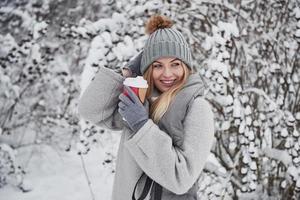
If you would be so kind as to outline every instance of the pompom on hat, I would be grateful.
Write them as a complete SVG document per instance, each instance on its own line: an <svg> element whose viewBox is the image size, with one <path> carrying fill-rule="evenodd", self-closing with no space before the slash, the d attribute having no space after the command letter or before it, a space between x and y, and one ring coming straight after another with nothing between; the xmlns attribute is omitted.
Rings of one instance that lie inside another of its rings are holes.
<svg viewBox="0 0 300 200"><path fill-rule="evenodd" d="M166 56L170 56L178 58L184 62L191 70L192 66L192 58L190 49L188 44L181 33L175 29L171 28L173 24L171 20L165 16L157 15L153 15L146 24L145 28L146 32L149 36L145 44L142 57L141 62L140 70L142 74L147 70L151 63L160 58Z"/></svg>

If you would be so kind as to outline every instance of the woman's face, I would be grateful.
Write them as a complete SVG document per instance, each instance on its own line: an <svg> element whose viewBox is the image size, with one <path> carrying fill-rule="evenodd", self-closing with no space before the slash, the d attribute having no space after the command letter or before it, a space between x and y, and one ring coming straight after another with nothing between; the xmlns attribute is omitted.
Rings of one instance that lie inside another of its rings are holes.
<svg viewBox="0 0 300 200"><path fill-rule="evenodd" d="M171 87L181 82L182 77L183 79L184 73L183 64L178 58L172 57L163 57L158 59L152 63L152 70L153 68L152 75L153 81L155 86L160 92L164 92L168 91Z"/></svg>

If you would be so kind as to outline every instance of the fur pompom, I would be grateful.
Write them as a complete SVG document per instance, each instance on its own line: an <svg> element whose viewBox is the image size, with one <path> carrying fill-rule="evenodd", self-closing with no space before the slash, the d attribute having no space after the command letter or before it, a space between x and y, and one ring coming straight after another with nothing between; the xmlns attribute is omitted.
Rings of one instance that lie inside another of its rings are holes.
<svg viewBox="0 0 300 200"><path fill-rule="evenodd" d="M145 27L146 33L150 35L158 29L168 28L172 27L173 23L170 19L165 16L158 15L154 15L150 17L150 18L147 22Z"/></svg>

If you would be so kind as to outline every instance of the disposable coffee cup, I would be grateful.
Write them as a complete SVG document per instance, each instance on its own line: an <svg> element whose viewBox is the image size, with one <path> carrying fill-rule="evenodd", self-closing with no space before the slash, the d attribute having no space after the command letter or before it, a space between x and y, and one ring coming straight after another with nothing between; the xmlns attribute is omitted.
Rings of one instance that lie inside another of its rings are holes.
<svg viewBox="0 0 300 200"><path fill-rule="evenodd" d="M139 97L140 100L143 104L145 102L146 94L148 86L147 82L142 76L138 76L134 78L132 77L126 78L123 83L125 85L131 88L135 94ZM124 94L128 96L128 94L125 90L124 93Z"/></svg>

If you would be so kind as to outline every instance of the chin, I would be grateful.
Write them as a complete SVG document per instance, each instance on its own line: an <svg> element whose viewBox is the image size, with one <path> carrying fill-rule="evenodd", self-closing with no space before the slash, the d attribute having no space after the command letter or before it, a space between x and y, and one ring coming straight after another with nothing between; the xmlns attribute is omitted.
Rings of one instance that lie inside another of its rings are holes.
<svg viewBox="0 0 300 200"><path fill-rule="evenodd" d="M162 92L168 92L166 91L170 90L171 87L169 88L162 87L158 89Z"/></svg>

